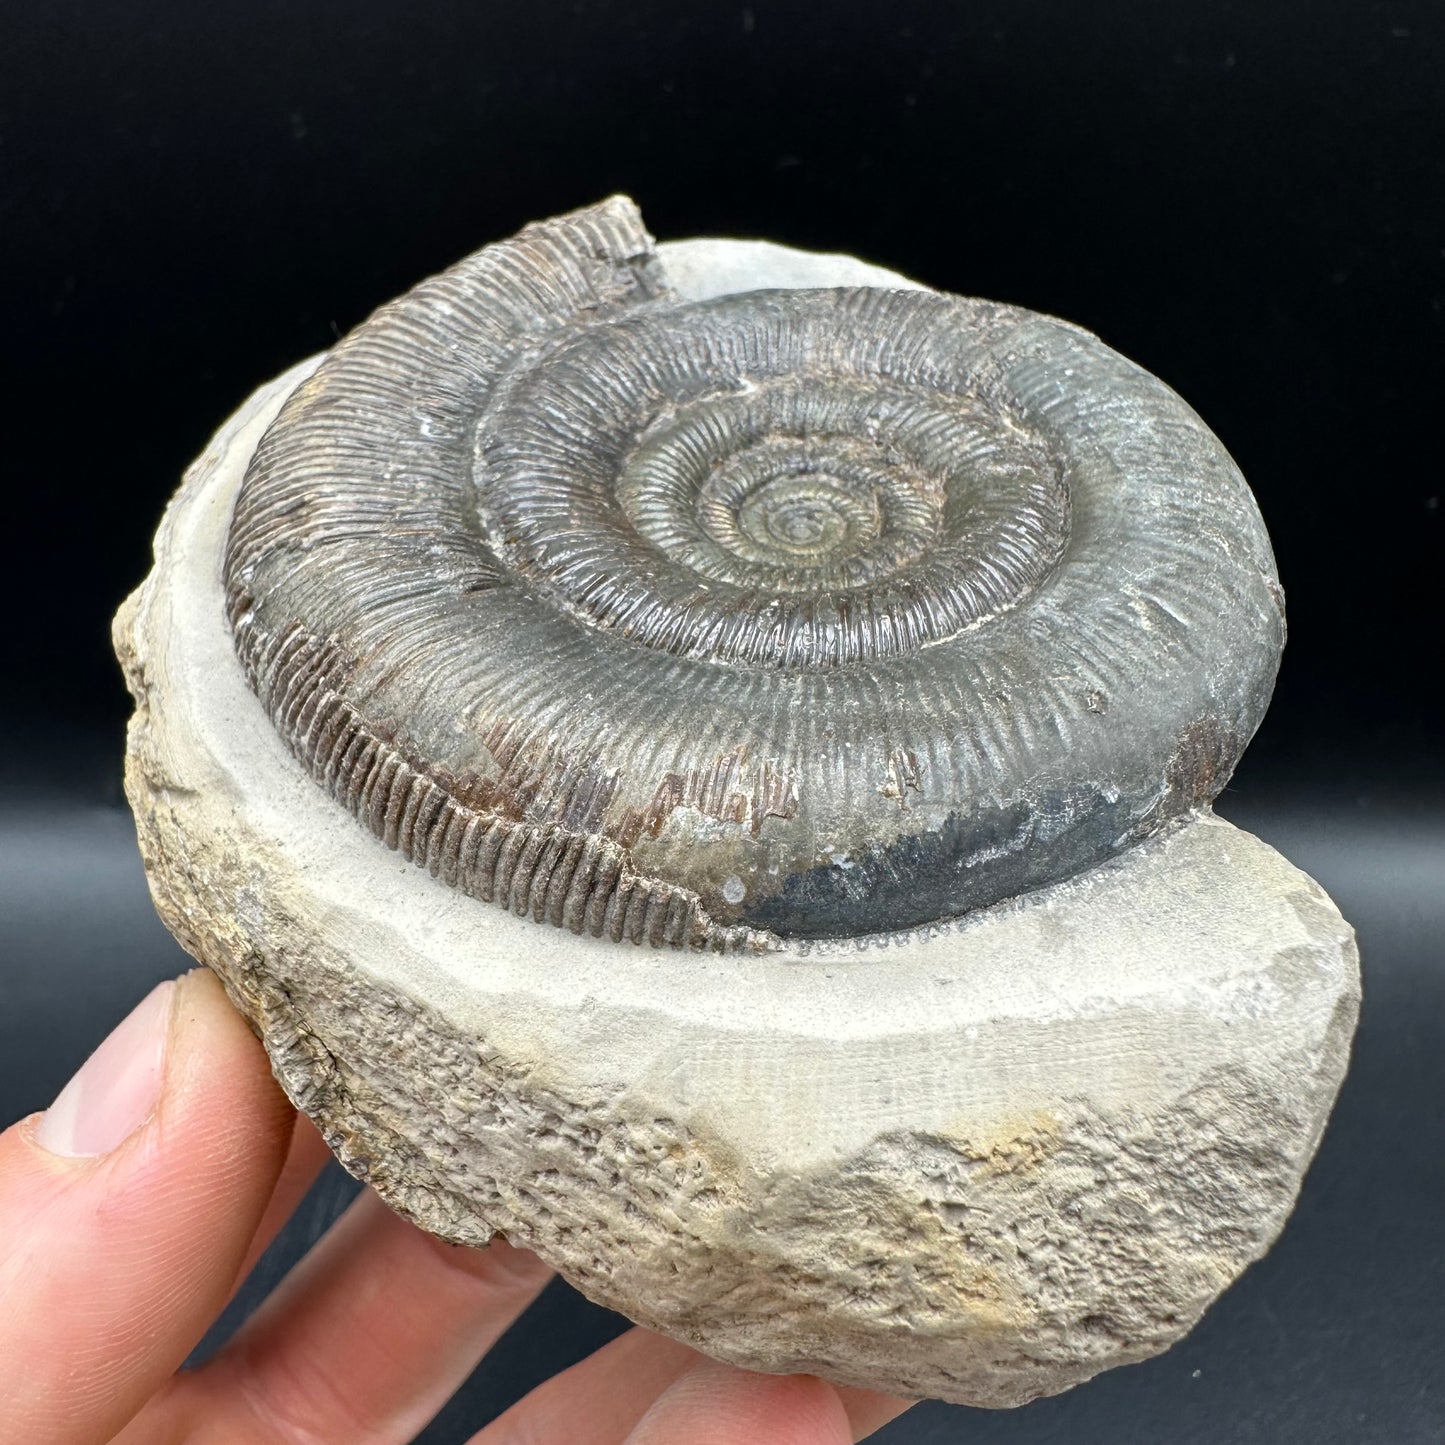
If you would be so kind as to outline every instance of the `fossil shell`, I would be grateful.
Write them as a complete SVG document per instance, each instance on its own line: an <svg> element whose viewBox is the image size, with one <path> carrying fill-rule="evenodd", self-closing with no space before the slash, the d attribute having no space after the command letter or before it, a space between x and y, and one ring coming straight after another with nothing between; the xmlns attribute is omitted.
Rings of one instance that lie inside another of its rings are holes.
<svg viewBox="0 0 1445 1445"><path fill-rule="evenodd" d="M906 282L850 259L714 238L664 244L640 269L606 259L646 243L617 204L464 262L463 273L507 263L509 305L567 256L614 297L626 271L677 292L619 304L578 283L508 350L507 377L476 398L445 375L454 353L431 344L431 371L405 383L425 401L332 396L342 360L418 309L412 297L333 358L304 361L247 400L190 468L156 536L154 570L117 616L114 638L134 699L125 780L156 905L178 940L217 972L266 1045L278 1080L345 1163L393 1208L441 1237L478 1246L498 1232L541 1255L595 1301L736 1365L978 1405L1012 1406L1169 1347L1282 1228L1344 1072L1360 994L1352 932L1319 888L1269 848L1198 807L1110 860L939 926L815 940L711 915L687 882L664 882L643 850L686 829L698 849L771 849L794 821L734 804L726 788L679 781L657 829L627 844L556 808L559 784L518 749L507 773L473 727L502 714L447 712L447 678L480 688L511 657L521 718L561 717L571 755L617 769L616 794L638 807L614 747L658 678L713 686L710 703L680 690L657 707L653 762L760 735L738 700L803 698L834 711L791 723L863 748L869 718L928 720L908 682L953 648L965 657L1013 629L1030 646L1046 638L1047 602L1071 566L1087 491L1065 468L1069 534L1054 567L991 621L874 661L710 660L635 641L557 599L487 532L471 447L500 433L459 419L443 467L423 472L429 446L393 447L383 435L440 428L442 398L464 419L530 385L561 317L575 334L768 287L873 286L836 304L907 304ZM1166 712L1178 722L1218 679L1207 726L1249 726L1247 659L1274 612L1267 584L1259 621L1235 620L1236 672L1199 631L1161 634L1178 666L1149 656L1171 690L1150 700L1123 681L1075 720L1079 777L1123 776ZM481 905L389 852L308 776L296 753L368 822L412 857L504 902L533 901L513 880L546 878L542 913L575 895L548 847L591 849L615 869L605 905L581 925L636 938L665 886L677 890L680 942L764 945L719 956L625 947ZM1201 515L1195 547L1214 563L1192 584L1224 599L1261 534L1235 475L1200 468L1219 451L1188 415L1176 492L1208 485L1236 502ZM808 474L752 509L761 533L776 510L783 539L872 516L847 486ZM880 846L925 827L940 779L921 755L858 796L859 812L881 801ZM1177 802L1213 787L1197 731L1182 726L1154 792ZM1102 360L1177 418L1179 403L1070 328L1022 316L1024 333ZM1023 702L1076 675L1068 659L1012 687L1032 756L1050 743ZM815 819L828 773L798 754L795 819ZM571 684L551 653L521 651L539 627L575 641ZM288 494L264 499L288 450L311 460L314 488L293 456ZM452 281L422 288L436 316L460 315ZM439 542L431 528L442 495L466 524ZM932 756L998 743L961 726ZM863 766L841 745L826 755L861 788ZM1104 557L1097 566L1134 597L1139 578ZM916 293L912 300L983 315L997 310ZM506 610L469 640L445 629ZM924 856L911 877L945 897ZM633 689L603 722L598 696ZM749 751L740 770L785 758ZM406 633L390 626L419 597Z"/></svg>
<svg viewBox="0 0 1445 1445"><path fill-rule="evenodd" d="M255 453L235 509L223 575L234 642L251 684L295 755L371 831L449 884L541 920L600 937L693 947L767 949L782 939L862 934L928 924L1071 875L1208 802L1224 784L1267 705L1283 639L1282 603L1267 538L1247 486L1219 442L1170 389L1078 328L1017 308L908 287L761 291L684 302L671 293L634 206L618 197L487 247L378 312L341 343L291 398Z"/></svg>

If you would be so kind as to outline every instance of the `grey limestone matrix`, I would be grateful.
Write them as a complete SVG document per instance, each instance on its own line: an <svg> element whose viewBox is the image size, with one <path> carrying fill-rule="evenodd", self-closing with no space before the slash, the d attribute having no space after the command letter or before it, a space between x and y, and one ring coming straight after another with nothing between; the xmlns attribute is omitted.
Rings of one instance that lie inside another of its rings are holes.
<svg viewBox="0 0 1445 1445"><path fill-rule="evenodd" d="M158 534L155 570L117 617L116 642L136 700L126 775L157 908L183 944L217 971L266 1044L280 1081L351 1169L425 1229L473 1245L499 1233L536 1250L592 1298L730 1362L974 1404L1015 1405L1168 1347L1282 1228L1344 1072L1359 998L1353 935L1317 884L1209 810L1265 712L1284 640L1283 598L1254 498L1224 448L1174 392L1078 327L1014 307L943 294L856 260L726 239L653 244L631 202L616 197L488 246L380 310L335 347L256 392L191 469Z"/></svg>

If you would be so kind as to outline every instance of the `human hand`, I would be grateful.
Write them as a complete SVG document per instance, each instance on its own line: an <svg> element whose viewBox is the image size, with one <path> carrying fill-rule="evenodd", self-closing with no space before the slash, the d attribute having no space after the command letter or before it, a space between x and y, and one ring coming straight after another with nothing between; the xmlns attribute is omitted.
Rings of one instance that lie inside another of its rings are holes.
<svg viewBox="0 0 1445 1445"><path fill-rule="evenodd" d="M23 1119L0 1136L0 1439L38 1445L401 1445L421 1429L546 1283L551 1273L536 1256L498 1240L479 1251L446 1244L406 1223L365 1190L224 1348L196 1371L177 1369L301 1199L329 1154L315 1129L286 1103L262 1050L209 971L198 969L153 991L105 1041L46 1113ZM545 1383L472 1438L470 1445L832 1445L862 1439L909 1402L808 1378L759 1375L709 1361L675 1341L635 1328Z"/></svg>

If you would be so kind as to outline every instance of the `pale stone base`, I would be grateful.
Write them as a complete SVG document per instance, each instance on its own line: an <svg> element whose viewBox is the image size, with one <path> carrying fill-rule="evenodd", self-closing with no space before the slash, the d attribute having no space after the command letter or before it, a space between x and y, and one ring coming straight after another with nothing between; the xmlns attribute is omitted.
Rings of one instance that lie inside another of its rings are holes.
<svg viewBox="0 0 1445 1445"><path fill-rule="evenodd" d="M283 1085L352 1171L423 1228L474 1245L498 1232L541 1253L591 1298L737 1364L979 1405L1013 1406L1166 1349L1274 1238L1286 1219L1344 1072L1360 995L1352 932L1319 887L1261 842L1206 813L1089 873L932 933L760 957L694 955L576 938L456 893L388 851L301 772L246 687L222 620L219 562L233 495L258 437L311 361L257 392L193 467L159 534L156 570L118 616L115 639L137 701L126 779L156 903L169 928L218 974L262 1035Z"/></svg>

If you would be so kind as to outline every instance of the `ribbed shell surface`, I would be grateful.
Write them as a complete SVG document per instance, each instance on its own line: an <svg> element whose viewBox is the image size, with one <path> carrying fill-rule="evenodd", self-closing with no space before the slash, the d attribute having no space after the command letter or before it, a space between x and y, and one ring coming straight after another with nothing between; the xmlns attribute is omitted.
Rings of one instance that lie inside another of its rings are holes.
<svg viewBox="0 0 1445 1445"><path fill-rule="evenodd" d="M1283 639L1282 607L1268 542L1248 488L1219 442L1170 389L1078 328L1016 308L930 292L862 288L751 292L693 303L673 295L634 207L617 198L489 246L384 308L348 336L291 398L252 459L232 523L224 574L232 636L253 688L300 761L371 831L447 883L548 923L635 942L724 949L917 927L1070 875L1208 801L1221 789L1267 705Z"/></svg>

